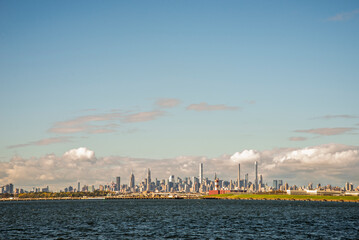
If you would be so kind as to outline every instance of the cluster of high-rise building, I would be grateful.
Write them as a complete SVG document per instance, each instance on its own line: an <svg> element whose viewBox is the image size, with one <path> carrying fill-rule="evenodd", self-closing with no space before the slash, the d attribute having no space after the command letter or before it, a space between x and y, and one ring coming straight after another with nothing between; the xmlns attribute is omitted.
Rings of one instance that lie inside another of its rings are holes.
<svg viewBox="0 0 359 240"><path fill-rule="evenodd" d="M254 168L254 180L253 182L249 180L248 173L245 174L243 179L241 179L241 171L240 164L238 164L238 171L237 179L228 181L218 179L216 173L214 179L209 179L204 177L204 167L203 163L199 163L199 172L198 177L196 176L182 178L171 175L166 179L156 179L152 182L151 175L151 169L147 170L146 178L135 185L135 177L133 173L130 174L130 179L129 184L121 184L120 177L116 177L116 181L113 187L114 190L124 193L135 192L145 192L143 191L152 192L199 192L203 193L208 192L211 190L232 190L244 192L254 192L265 191L273 189L264 184L262 175L258 173L258 163L255 161Z"/></svg>
<svg viewBox="0 0 359 240"><path fill-rule="evenodd" d="M13 194L14 192L14 186L11 182L10 184L6 184L6 185L0 187L0 193L4 194L6 193Z"/></svg>
<svg viewBox="0 0 359 240"><path fill-rule="evenodd" d="M182 178L171 175L165 179L153 179L151 175L151 170L147 168L146 178L140 181L136 185L135 176L131 171L129 182L128 184L121 184L121 176L116 177L116 180L107 185L101 185L97 188L93 185L83 185L82 188L80 182L77 183L77 188L72 186L67 187L59 192L85 192L104 191L108 191L120 193L151 192L167 192L198 193L206 193L210 192L215 193L220 191L247 192L260 192L283 191L290 191L298 193L311 193L315 191L335 192L346 191L359 191L359 186L355 189L353 184L348 182L346 183L344 188L328 185L322 187L319 183L316 187L313 187L313 183L309 183L308 186L289 186L289 184L277 179L273 180L272 187L265 183L264 183L262 175L258 173L258 164L257 160L254 164L254 174L253 181L249 181L249 174L245 173L243 179L241 173L241 165L238 163L237 175L237 179L228 181L219 179L215 172L213 180L204 177L204 163L199 163L199 172L198 176L186 177ZM35 187L30 191L26 191L16 188L14 192L14 186L12 183L0 187L0 193L4 193L17 194L26 192L50 192L49 187L41 188Z"/></svg>

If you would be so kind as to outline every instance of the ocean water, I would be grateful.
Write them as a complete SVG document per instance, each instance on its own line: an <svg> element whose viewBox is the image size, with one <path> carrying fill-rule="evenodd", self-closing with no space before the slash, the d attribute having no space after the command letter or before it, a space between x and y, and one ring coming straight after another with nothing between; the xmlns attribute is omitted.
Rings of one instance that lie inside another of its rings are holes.
<svg viewBox="0 0 359 240"><path fill-rule="evenodd" d="M21 202L0 202L0 239L164 239L168 238L173 239L359 239L359 203L279 201L231 200L74 200L72 201L43 201Z"/></svg>

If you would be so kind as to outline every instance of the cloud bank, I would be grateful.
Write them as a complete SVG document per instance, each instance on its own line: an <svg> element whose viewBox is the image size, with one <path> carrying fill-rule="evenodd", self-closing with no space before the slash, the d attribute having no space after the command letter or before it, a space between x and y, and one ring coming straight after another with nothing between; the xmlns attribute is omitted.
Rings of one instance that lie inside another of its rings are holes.
<svg viewBox="0 0 359 240"><path fill-rule="evenodd" d="M349 20L353 18L358 14L359 14L359 9L355 9L355 10L348 12L346 12L340 13L334 16L327 19L329 21L344 21Z"/></svg>
<svg viewBox="0 0 359 240"><path fill-rule="evenodd" d="M304 137L303 137L290 137L289 140L292 141L304 141L308 139Z"/></svg>
<svg viewBox="0 0 359 240"><path fill-rule="evenodd" d="M123 123L131 123L151 121L165 115L166 112L157 110L152 111L142 112L133 113L123 112L114 112L102 114L97 114L78 117L70 120L65 121L61 121L54 124L48 131L52 133L64 134L79 133L86 133L91 134L106 133L115 132L119 126L118 122Z"/></svg>
<svg viewBox="0 0 359 240"><path fill-rule="evenodd" d="M319 117L313 118L314 119L333 119L340 118L347 119L358 118L358 117L354 115L350 115L345 114L341 115L327 115Z"/></svg>
<svg viewBox="0 0 359 240"><path fill-rule="evenodd" d="M165 108L171 108L176 106L180 104L182 102L178 99L172 98L165 98L157 100L155 104L160 107Z"/></svg>
<svg viewBox="0 0 359 240"><path fill-rule="evenodd" d="M318 135L329 136L334 135L338 135L350 132L356 129L357 128L346 128L343 127L339 128L321 128L302 130L297 130L294 132L309 133Z"/></svg>
<svg viewBox="0 0 359 240"><path fill-rule="evenodd" d="M237 110L240 108L236 107L228 106L223 104L213 105L209 105L208 103L202 102L203 103L196 104L192 104L186 107L188 108L185 109L189 110L200 111L213 111L230 110Z"/></svg>
<svg viewBox="0 0 359 240"><path fill-rule="evenodd" d="M53 144L57 143L70 142L71 137L55 137L51 138L47 138L36 141L34 141L22 144L12 145L11 145L6 148L10 149L23 147L32 146L41 146Z"/></svg>
<svg viewBox="0 0 359 240"><path fill-rule="evenodd" d="M241 176L248 172L250 181L254 180L254 161L258 161L258 172L263 175L264 181L271 185L272 179L282 179L290 184L304 185L310 182L343 186L346 181L354 182L355 186L359 184L359 147L337 144L328 144L303 148L288 148L259 151L250 149L237 152L232 155L223 155L216 158L209 158L202 156L181 156L174 158L158 159L135 158L118 156L96 157L94 151L83 147L69 150L61 156L50 154L42 157L25 159L20 157L13 157L9 162L0 162L0 183L14 183L16 187L30 188L34 186L44 186L48 185L53 189L58 190L71 185L75 185L78 180L83 184L97 185L109 183L114 180L116 176L120 176L122 183L128 184L130 172L134 172L137 183L146 177L146 168L151 168L153 178L164 179L172 175L183 177L198 176L198 163L204 163L204 176L213 179L214 172L222 179L236 179L237 171L237 164L241 162Z"/></svg>

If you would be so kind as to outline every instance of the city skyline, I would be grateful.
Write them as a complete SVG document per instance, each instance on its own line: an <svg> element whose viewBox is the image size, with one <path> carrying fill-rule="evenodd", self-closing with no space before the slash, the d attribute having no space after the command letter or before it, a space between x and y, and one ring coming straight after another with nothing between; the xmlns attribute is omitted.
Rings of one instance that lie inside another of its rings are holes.
<svg viewBox="0 0 359 240"><path fill-rule="evenodd" d="M263 175L268 176L260 170L258 172L258 163L256 160L253 164L252 169L253 173L251 174L247 172L244 175L241 171L240 162L236 167L234 164L233 169L226 167L227 172L236 171L236 178L228 178L224 177L229 175L225 174L220 178L216 171L205 174L203 169L204 165L201 161L198 167L198 175L189 175L185 176L170 174L168 178L170 183L177 183L177 179L187 179L192 182L198 181L198 187L204 183L213 182L217 179L231 186L230 190L237 189L247 189L254 192L263 191L268 191L267 187L272 187L273 189L277 189L277 180L279 186L286 186L298 188L304 188L308 183L308 189L312 189L309 186L313 186L312 178L303 180L299 182L291 182L286 179L278 180L278 176L273 176L272 179L266 179L263 182ZM151 179L151 168L145 168L145 176L137 178L137 183L133 169L131 169L131 173L128 179L124 175L122 178L125 183L121 184L121 176L113 177L106 182L96 182L100 187L100 191L106 190L115 191L119 191L121 186L127 186L128 190L133 192L138 191L140 185L145 183L145 187L140 191L147 191L149 192L154 191L152 184L156 184L156 182L167 178L162 174L155 177L155 181ZM35 185L28 182L27 187L17 186L17 189L29 191L29 189L35 189L40 192L42 188L44 192L49 191L49 184L47 183L42 186L33 186ZM329 182L323 182L319 180L315 183L319 186L324 186L343 187L344 189L348 189L346 185L350 183L352 187L356 184L347 179L345 183L337 184L333 184ZM69 182L70 188L77 192L84 188L89 189L92 185L92 193L95 189L95 184L86 183L82 189L79 178L78 177L77 184L77 188L73 188ZM51 191L62 191L63 186L59 187L59 184L55 184L51 186ZM0 187L4 187L11 184L13 189L15 189L12 183L7 183ZM214 178L212 180L210 176L214 174ZM241 178L241 174L243 174L245 178ZM207 191L202 189L200 192Z"/></svg>
<svg viewBox="0 0 359 240"><path fill-rule="evenodd" d="M237 175L237 179L233 181L232 179L220 179L216 172L212 180L203 176L203 163L199 163L199 171L198 176L184 177L171 175L166 179L158 179L157 177L152 181L150 168L147 169L146 177L137 183L135 181L135 177L132 170L130 175L128 184L125 183L121 184L121 176L115 177L115 180L108 184L100 184L98 188L90 184L85 184L81 188L81 183L77 181L77 189L71 186L58 190L50 189L50 186L42 187L32 187L32 190L24 189L20 187L16 187L11 183L1 186L0 184L0 193L20 194L21 193L57 192L84 192L107 191L125 194L138 193L160 192L167 193L172 192L185 193L218 194L217 190L230 192L255 193L261 192L261 193L277 191L285 191L289 190L288 195L292 191L302 194L305 192L316 195L318 191L322 192L318 194L342 194L346 191L354 191L353 194L357 194L359 190L359 186L355 188L355 183L347 182L342 186L337 186L329 184L322 184L319 182L315 188L310 180L307 185L290 184L286 181L274 179L272 185L263 180L263 175L258 173L258 164L256 160L254 163L254 172L252 182L248 177L248 173L246 173L244 178L240 178L240 164L238 164Z"/></svg>
<svg viewBox="0 0 359 240"><path fill-rule="evenodd" d="M170 175L197 176L199 163L204 163L203 176L210 178L213 172L225 179L237 179L239 164L243 176L253 180L253 163L258 162L258 183L261 174L264 179L285 179L290 183L305 185L308 181L340 185L348 181L359 183L359 95L357 91L359 87L359 3L355 1L336 2L332 1L271 2L261 1L259 5L241 1L229 1L224 4L216 1L176 2L142 2L138 4L130 2L108 1L101 3L94 1L72 3L40 0L35 2L0 1L0 111L0 185L11 183L17 186L66 186L81 181L97 185L112 181L112 177L121 176L121 182L129 182L131 171L138 179L149 174L163 178Z"/></svg>

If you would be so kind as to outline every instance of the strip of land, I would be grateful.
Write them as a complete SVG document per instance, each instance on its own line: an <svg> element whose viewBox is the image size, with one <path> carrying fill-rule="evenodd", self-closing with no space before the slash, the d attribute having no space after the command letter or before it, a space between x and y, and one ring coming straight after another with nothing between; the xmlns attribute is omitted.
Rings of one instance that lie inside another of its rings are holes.
<svg viewBox="0 0 359 240"><path fill-rule="evenodd" d="M358 202L359 204L359 196L336 196L314 195L293 195L261 194L220 194L216 195L211 195L205 196L202 198L207 199L225 199L252 200L278 200L301 201L320 201L327 202L325 201L332 202Z"/></svg>
<svg viewBox="0 0 359 240"><path fill-rule="evenodd" d="M212 195L194 194L129 194L106 196L81 196L80 194L75 196L69 196L63 197L53 196L50 194L45 196L41 195L23 195L19 197L0 198L0 201L23 201L52 200L110 200L133 199L203 199L207 200L212 199L244 200L275 200L298 201L309 201L332 202L355 202L359 203L359 196L336 196L314 195L298 195L276 194L238 194L229 193L225 194Z"/></svg>

